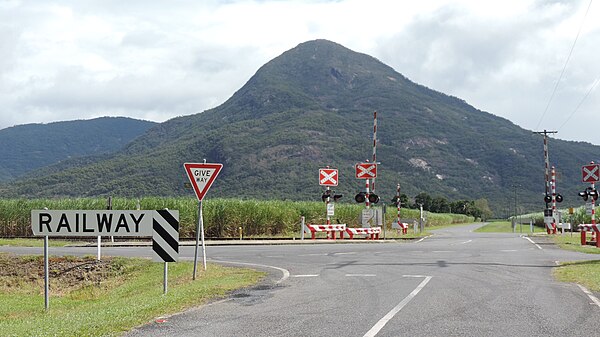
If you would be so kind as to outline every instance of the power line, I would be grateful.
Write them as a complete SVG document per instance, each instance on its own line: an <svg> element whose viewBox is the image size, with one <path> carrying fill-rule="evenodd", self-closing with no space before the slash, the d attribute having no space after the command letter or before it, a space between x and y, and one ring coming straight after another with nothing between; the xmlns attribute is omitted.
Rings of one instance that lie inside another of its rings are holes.
<svg viewBox="0 0 600 337"><path fill-rule="evenodd" d="M555 85L549 100L541 117L538 123L534 129L538 129L545 116L554 97L557 90L559 84L564 74L569 61L572 55L573 51L578 39L584 23L590 8L593 0L590 0L582 21L571 48L562 70L560 75Z"/></svg>
<svg viewBox="0 0 600 337"><path fill-rule="evenodd" d="M571 114L563 123L558 129L559 132L562 129L578 110L586 99L595 88L600 82L600 79L597 78L593 83L589 90L587 92L578 104Z"/></svg>

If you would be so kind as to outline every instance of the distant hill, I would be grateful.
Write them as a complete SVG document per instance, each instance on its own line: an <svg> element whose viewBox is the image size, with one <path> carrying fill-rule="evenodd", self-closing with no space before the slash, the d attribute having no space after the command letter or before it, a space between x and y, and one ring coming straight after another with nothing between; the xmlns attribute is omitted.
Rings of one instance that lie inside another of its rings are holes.
<svg viewBox="0 0 600 337"><path fill-rule="evenodd" d="M10 195L53 196L117 195L124 196L160 195L193 195L183 187L186 180L182 163L203 161L224 163L224 168L209 195L245 198L319 199L321 188L318 184L318 168L330 165L340 169L340 184L336 190L345 194L345 202L364 187L364 182L354 178L354 163L371 158L372 146L373 111L378 111L378 139L377 160L381 162L376 191L386 200L394 196L397 182L401 184L402 192L412 196L422 192L451 199L468 199L487 198L492 208L499 212L513 206L515 196L526 209L541 209L544 187L543 141L541 137L517 126L505 119L477 109L458 98L449 96L415 83L373 57L352 51L338 44L325 40L316 40L300 44L262 66L250 80L222 105L198 114L175 118L154 127L116 153L96 162L78 162L34 176L5 187L3 193ZM594 158L600 158L600 147L585 143L569 142L550 139L550 160L559 170L558 191L565 195L565 204L579 203L575 195L580 186L580 167Z"/></svg>
<svg viewBox="0 0 600 337"><path fill-rule="evenodd" d="M0 181L9 181L41 167L47 166L70 158L110 153L118 150L157 123L120 117L103 117L90 120L81 120L40 124L28 124L11 127L0 130Z"/></svg>

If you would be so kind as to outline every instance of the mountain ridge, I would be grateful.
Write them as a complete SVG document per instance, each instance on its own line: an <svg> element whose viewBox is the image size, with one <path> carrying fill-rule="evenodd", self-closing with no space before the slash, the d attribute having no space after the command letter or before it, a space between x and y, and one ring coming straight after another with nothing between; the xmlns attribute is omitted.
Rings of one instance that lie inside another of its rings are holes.
<svg viewBox="0 0 600 337"><path fill-rule="evenodd" d="M340 168L340 185L337 189L350 197L364 188L364 182L354 180L353 164L371 158L372 146L373 111L378 111L378 139L377 158L381 163L377 186L380 195L394 195L396 184L400 183L405 194L414 195L424 191L434 196L442 195L452 199L486 197L496 211L512 203L513 185L521 186L517 196L527 208L541 207L544 187L542 138L501 117L479 110L462 100L414 83L398 72L370 56L352 51L336 43L325 40L303 42L263 65L246 83L221 105L197 114L175 118L155 126L119 151L99 162L51 173L53 185L38 178L31 178L6 187L6 192L16 195L96 195L112 194L127 196L152 195L190 195L183 186L186 178L181 165L185 162L206 160L224 163L224 168L211 191L211 195L250 198L318 199L321 190L317 181L318 168L328 165ZM564 196L575 194L581 166L600 153L600 147L553 139L550 143L550 157L563 173L561 179L569 186ZM86 180L97 188L91 190L67 188L66 181L76 182ZM35 186L43 186L43 192L36 192ZM565 198L574 204L575 198Z"/></svg>
<svg viewBox="0 0 600 337"><path fill-rule="evenodd" d="M101 117L88 120L77 120L47 123L39 123L19 125L0 130L0 181L7 181L15 179L33 170L75 157L104 154L116 151L157 123L124 117Z"/></svg>

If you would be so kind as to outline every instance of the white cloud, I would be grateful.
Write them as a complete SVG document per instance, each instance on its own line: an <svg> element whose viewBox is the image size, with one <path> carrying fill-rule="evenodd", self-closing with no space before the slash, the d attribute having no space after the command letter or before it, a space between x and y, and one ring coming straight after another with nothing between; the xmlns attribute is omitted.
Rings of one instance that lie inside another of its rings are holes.
<svg viewBox="0 0 600 337"><path fill-rule="evenodd" d="M0 0L0 128L15 124L84 118L106 115L122 115L159 121L212 108L223 102L245 83L260 66L301 42L318 38L330 39L356 51L373 55L416 82L461 98L478 108L506 118L527 129L536 128L579 29L589 1L479 1L475 0L435 1L299 1L256 0L204 1L183 0L166 2L130 1L72 1L28 2ZM600 5L593 2L561 83L540 128L553 129L562 125L600 74L597 57L600 46ZM596 117L600 98L597 88L586 100L557 136L600 144L600 135L592 133L588 122Z"/></svg>

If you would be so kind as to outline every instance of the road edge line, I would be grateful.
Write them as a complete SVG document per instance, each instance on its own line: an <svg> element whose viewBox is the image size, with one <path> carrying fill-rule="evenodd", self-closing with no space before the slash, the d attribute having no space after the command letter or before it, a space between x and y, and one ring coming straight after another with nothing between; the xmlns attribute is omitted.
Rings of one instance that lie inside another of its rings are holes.
<svg viewBox="0 0 600 337"><path fill-rule="evenodd" d="M274 283L277 285L283 282L290 277L290 272L286 269L278 267L268 265L249 263L232 261L218 260L210 260L211 262L220 263L225 263L242 265L259 267L275 269L281 272L282 272L283 276L276 282Z"/></svg>
<svg viewBox="0 0 600 337"><path fill-rule="evenodd" d="M372 337L376 336L383 327L399 312L423 289L432 278L432 276L425 276L425 280L424 280L407 296L395 307L376 323L363 337ZM411 277L407 275L404 275L404 277Z"/></svg>
<svg viewBox="0 0 600 337"><path fill-rule="evenodd" d="M576 285L591 299L593 303L599 307L600 307L600 300L596 297L585 287L579 284Z"/></svg>
<svg viewBox="0 0 600 337"><path fill-rule="evenodd" d="M523 238L524 238L536 246L538 249L542 250L543 248L536 243L531 239L530 238L525 236L520 236Z"/></svg>

